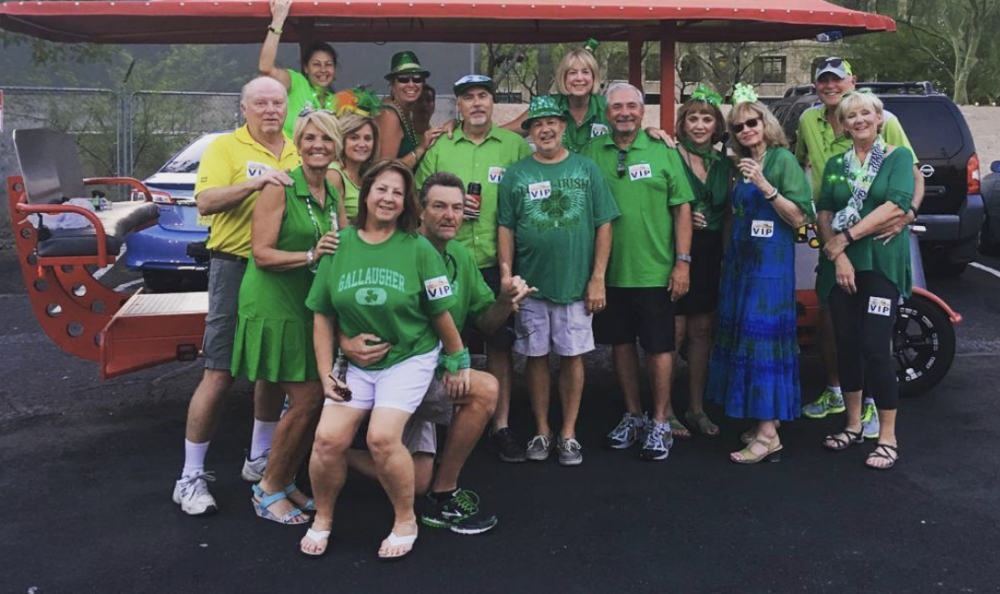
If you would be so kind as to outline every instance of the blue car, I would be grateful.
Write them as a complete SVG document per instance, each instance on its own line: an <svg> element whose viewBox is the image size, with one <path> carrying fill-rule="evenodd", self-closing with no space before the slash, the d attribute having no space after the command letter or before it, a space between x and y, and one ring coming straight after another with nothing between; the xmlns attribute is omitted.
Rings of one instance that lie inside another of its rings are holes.
<svg viewBox="0 0 1000 594"><path fill-rule="evenodd" d="M130 235L126 242L126 265L129 269L141 271L146 288L153 292L203 291L207 286L207 263L196 262L187 252L188 244L208 240L207 220L199 217L194 197L194 187L201 156L210 143L226 131L202 135L175 155L158 171L143 182L154 194L154 201L159 204L160 212L158 224Z"/></svg>

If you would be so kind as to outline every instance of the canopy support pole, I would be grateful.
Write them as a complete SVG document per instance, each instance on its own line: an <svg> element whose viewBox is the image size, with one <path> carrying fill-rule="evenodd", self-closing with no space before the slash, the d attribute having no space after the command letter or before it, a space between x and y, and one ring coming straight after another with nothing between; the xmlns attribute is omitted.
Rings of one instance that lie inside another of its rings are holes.
<svg viewBox="0 0 1000 594"><path fill-rule="evenodd" d="M642 54L643 42L634 35L630 35L628 42L629 83L641 90L643 90L642 80L643 76L642 65Z"/></svg>
<svg viewBox="0 0 1000 594"><path fill-rule="evenodd" d="M664 21L661 26L660 49L660 128L672 135L675 133L674 129L676 90L675 80L676 74L675 66L676 60L676 21Z"/></svg>

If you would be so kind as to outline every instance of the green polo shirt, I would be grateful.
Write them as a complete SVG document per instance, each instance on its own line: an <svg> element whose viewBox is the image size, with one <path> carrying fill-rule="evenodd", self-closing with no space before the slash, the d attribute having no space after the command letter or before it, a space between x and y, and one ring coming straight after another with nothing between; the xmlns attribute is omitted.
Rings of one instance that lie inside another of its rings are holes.
<svg viewBox="0 0 1000 594"><path fill-rule="evenodd" d="M283 130L287 138L293 138L295 125L301 111L306 104L310 105L315 109L324 109L332 112L336 112L337 104L335 93L332 88L325 88L312 85L306 77L298 71L291 69L287 69L290 79L290 85L288 92L287 114ZM322 95L323 103L319 102Z"/></svg>
<svg viewBox="0 0 1000 594"><path fill-rule="evenodd" d="M610 128L606 115L607 105L605 97L601 95L591 95L586 116L578 126L570 112L569 96L558 94L554 96L559 106L563 111L566 119L567 127L563 137L563 145L572 152L579 153L594 138L609 134Z"/></svg>
<svg viewBox="0 0 1000 594"><path fill-rule="evenodd" d="M803 112L798 125L795 155L800 164L804 166L808 164L811 168L811 182L814 201L819 199L824 170L830 158L844 153L853 146L851 139L843 133L835 138L833 129L826 117L825 105L819 104ZM919 161L897 117L890 112L884 111L884 122L881 134L888 145L908 148L912 156L915 166Z"/></svg>
<svg viewBox="0 0 1000 594"><path fill-rule="evenodd" d="M621 214L613 223L612 248L606 276L606 285L613 287L667 287L675 261L674 223L670 207L693 201L694 195L679 153L662 143L651 140L645 131L640 131L631 145L625 150L624 169L619 168L619 149L611 135L595 139L586 146L581 154L594 160L607 181Z"/></svg>
<svg viewBox="0 0 1000 594"><path fill-rule="evenodd" d="M480 215L478 220L464 220L456 239L472 252L479 267L483 268L497 266L497 198L499 185L510 165L530 156L531 152L526 142L520 135L494 125L481 143L477 144L468 139L461 129L456 130L451 140L442 135L426 153L416 172L416 183L419 189L431 174L442 171L450 172L458 176L467 188L469 183L476 182L482 186Z"/></svg>

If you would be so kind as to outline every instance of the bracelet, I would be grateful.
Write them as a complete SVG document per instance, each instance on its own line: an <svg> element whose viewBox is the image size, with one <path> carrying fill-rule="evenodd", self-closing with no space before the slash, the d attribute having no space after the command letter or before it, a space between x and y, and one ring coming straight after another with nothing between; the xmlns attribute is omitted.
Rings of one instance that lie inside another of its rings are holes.
<svg viewBox="0 0 1000 594"><path fill-rule="evenodd" d="M306 263L308 267L312 268L316 262L315 253L315 248L311 248L306 251Z"/></svg>
<svg viewBox="0 0 1000 594"><path fill-rule="evenodd" d="M685 262L690 264L692 261L692 256L689 254L677 254L676 256L676 260L678 261Z"/></svg>
<svg viewBox="0 0 1000 594"><path fill-rule="evenodd" d="M915 208L911 206L909 210L910 213L912 214L914 219L915 219L918 217L918 213L916 209Z"/></svg>
<svg viewBox="0 0 1000 594"><path fill-rule="evenodd" d="M274 27L269 25L268 27L268 31L277 35L282 35L283 31L283 29L277 28Z"/></svg>
<svg viewBox="0 0 1000 594"><path fill-rule="evenodd" d="M468 347L449 355L443 352L439 353L438 366L436 373L438 379L442 378L444 373L455 374L463 369L467 369L471 367L471 357Z"/></svg>
<svg viewBox="0 0 1000 594"><path fill-rule="evenodd" d="M779 194L779 190L776 188L774 188L772 193L769 194L765 196L765 200L769 202L773 201L777 198Z"/></svg>
<svg viewBox="0 0 1000 594"><path fill-rule="evenodd" d="M842 233L847 240L848 244L852 244L855 241L849 229L844 229Z"/></svg>

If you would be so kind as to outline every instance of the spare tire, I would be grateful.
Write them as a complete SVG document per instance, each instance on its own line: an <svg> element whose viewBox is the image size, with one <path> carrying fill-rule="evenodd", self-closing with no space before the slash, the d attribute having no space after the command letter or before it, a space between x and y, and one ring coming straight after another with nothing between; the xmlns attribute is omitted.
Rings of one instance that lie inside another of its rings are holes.
<svg viewBox="0 0 1000 594"><path fill-rule="evenodd" d="M934 388L946 375L954 361L956 342L954 328L947 313L935 302L919 294L914 294L899 307L893 335L893 355L901 396L918 396Z"/></svg>

